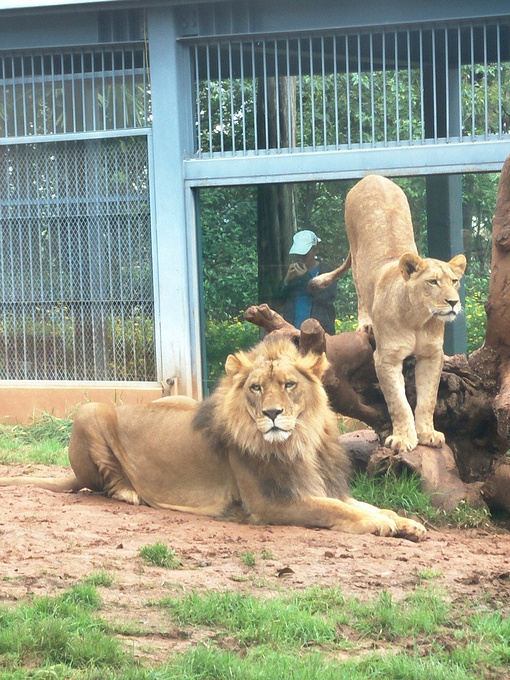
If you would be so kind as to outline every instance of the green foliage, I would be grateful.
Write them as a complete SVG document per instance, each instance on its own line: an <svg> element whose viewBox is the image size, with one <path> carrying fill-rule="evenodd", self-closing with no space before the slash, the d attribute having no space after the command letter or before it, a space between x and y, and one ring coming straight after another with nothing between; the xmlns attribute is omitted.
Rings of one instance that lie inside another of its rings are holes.
<svg viewBox="0 0 510 680"><path fill-rule="evenodd" d="M60 419L48 413L43 413L30 424L0 425L0 462L6 464L32 462L39 464L69 466L67 450L72 423L71 419Z"/></svg>
<svg viewBox="0 0 510 680"><path fill-rule="evenodd" d="M100 600L93 586L84 584L76 586L64 594L54 598L37 598L33 602L20 605L14 609L0 608L0 667L15 669L21 666L32 667L63 664L68 668L87 668L117 667L122 663L124 658L117 641L107 634L105 625L92 615L100 608ZM66 677L62 674L55 677Z"/></svg>
<svg viewBox="0 0 510 680"><path fill-rule="evenodd" d="M430 496L422 491L420 477L415 473L409 473L405 467L398 473L391 468L382 475L370 477L362 473L355 474L351 482L351 490L354 497L376 506L389 508L407 515L417 515L424 521L437 525L448 525L462 528L486 526L490 520L488 512L483 508L473 508L465 503L460 503L451 513L436 509L431 502Z"/></svg>
<svg viewBox="0 0 510 680"><path fill-rule="evenodd" d="M228 355L244 349L248 349L257 343L259 339L259 328L253 324L235 317L231 320L215 321L210 319L206 320L206 351L208 366L208 387L211 391L216 385L218 380L224 373L224 364Z"/></svg>
<svg viewBox="0 0 510 680"><path fill-rule="evenodd" d="M153 566L163 567L171 569L178 569L181 565L181 563L177 556L176 552L160 542L155 543L155 544L142 547L139 551L139 555L149 564Z"/></svg>

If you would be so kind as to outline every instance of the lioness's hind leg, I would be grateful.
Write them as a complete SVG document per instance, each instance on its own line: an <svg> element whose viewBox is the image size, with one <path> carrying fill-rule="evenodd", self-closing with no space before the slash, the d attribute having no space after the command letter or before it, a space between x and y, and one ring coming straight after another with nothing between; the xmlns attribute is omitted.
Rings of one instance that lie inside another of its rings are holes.
<svg viewBox="0 0 510 680"><path fill-rule="evenodd" d="M69 459L74 472L83 487L96 491L104 492L109 497L139 506L143 502L126 476L114 452L120 445L116 436L117 428L117 416L115 408L106 404L94 403L89 403L80 408L73 424L69 446Z"/></svg>

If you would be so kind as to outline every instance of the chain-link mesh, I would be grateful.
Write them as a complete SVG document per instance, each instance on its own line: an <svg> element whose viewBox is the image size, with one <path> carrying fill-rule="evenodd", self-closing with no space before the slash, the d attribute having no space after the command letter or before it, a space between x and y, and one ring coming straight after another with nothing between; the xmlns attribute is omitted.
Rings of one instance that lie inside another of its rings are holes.
<svg viewBox="0 0 510 680"><path fill-rule="evenodd" d="M0 245L0 379L95 380L155 380L154 317L148 175L147 142L145 136L119 139L8 146L0 147L0 219L2 234Z"/></svg>

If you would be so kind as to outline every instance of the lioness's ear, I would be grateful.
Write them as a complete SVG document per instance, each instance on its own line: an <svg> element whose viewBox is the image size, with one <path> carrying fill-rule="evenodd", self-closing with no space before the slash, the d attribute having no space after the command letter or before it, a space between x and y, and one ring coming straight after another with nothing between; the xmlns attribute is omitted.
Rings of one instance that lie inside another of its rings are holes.
<svg viewBox="0 0 510 680"><path fill-rule="evenodd" d="M399 264L399 269L405 281L409 280L410 276L421 269L423 261L416 253L406 252L400 257Z"/></svg>
<svg viewBox="0 0 510 680"><path fill-rule="evenodd" d="M240 373L244 369L250 367L250 363L245 353L239 352L234 355L228 355L226 360L225 367L226 374L230 377Z"/></svg>
<svg viewBox="0 0 510 680"><path fill-rule="evenodd" d="M466 268L467 264L466 257L462 254L458 254L451 259L448 263L450 267L460 278L463 274Z"/></svg>
<svg viewBox="0 0 510 680"><path fill-rule="evenodd" d="M323 375L330 365L325 353L317 354L311 352L301 357L300 356L299 365L305 371L313 373L321 380Z"/></svg>

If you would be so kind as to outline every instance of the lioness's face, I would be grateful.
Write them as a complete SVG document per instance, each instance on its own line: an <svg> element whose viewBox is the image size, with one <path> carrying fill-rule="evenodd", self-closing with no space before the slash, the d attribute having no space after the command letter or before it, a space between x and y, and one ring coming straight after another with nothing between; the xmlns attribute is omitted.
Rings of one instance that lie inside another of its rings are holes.
<svg viewBox="0 0 510 680"><path fill-rule="evenodd" d="M441 321L446 322L454 320L461 310L461 304L459 294L460 280L467 262L462 254L453 258L449 263L430 258L424 259L418 258L419 263L411 265L415 268L411 271L411 267L408 262L408 272L407 283L410 300L416 308L425 307L429 314Z"/></svg>
<svg viewBox="0 0 510 680"><path fill-rule="evenodd" d="M248 410L264 440L270 443L282 442L289 438L296 426L297 420L305 405L305 394L307 387L307 380L288 360L265 361L252 370L245 381L244 388Z"/></svg>

